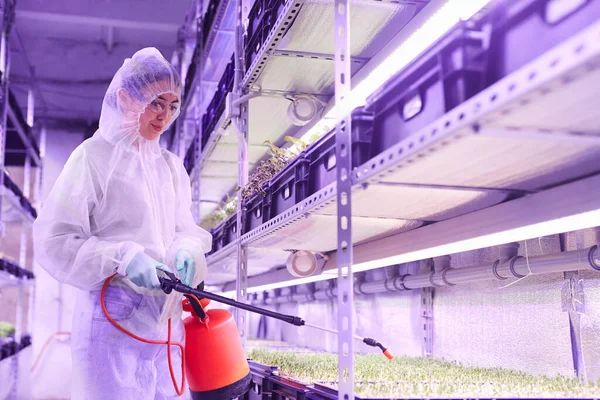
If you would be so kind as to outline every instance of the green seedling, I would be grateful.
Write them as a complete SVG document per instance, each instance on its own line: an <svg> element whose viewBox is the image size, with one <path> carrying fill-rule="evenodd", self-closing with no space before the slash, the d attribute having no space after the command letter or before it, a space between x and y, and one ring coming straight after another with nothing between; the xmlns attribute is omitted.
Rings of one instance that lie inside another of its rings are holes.
<svg viewBox="0 0 600 400"><path fill-rule="evenodd" d="M264 186L311 144L321 136L320 134L314 134L307 140L303 140L288 136L284 137L284 141L292 145L281 149L268 140L263 143L268 147L270 158L262 161L249 177L248 183L244 188L236 187L235 192L239 193L241 190L241 196L244 202L256 195L266 196ZM200 225L204 229L209 230L214 228L237 212L237 196L222 204L202 221Z"/></svg>
<svg viewBox="0 0 600 400"><path fill-rule="evenodd" d="M378 355L355 355L355 392L362 398L461 397L564 397L568 398L600 396L600 388L597 383L584 383L573 377L558 376L554 377L538 376L508 369L467 367L456 363L426 358L399 357L390 361ZM308 384L320 384L336 388L338 380L337 355L324 353L300 353L295 350L270 350L255 348L249 352L249 357L258 363L279 367L279 375Z"/></svg>

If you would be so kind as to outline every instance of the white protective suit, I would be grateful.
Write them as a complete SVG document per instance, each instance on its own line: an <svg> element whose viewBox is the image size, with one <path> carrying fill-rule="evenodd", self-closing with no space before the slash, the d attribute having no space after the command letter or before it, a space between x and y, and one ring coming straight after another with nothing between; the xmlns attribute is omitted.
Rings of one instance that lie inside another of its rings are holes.
<svg viewBox="0 0 600 400"><path fill-rule="evenodd" d="M207 271L205 255L211 248L211 235L195 224L191 211L190 180L179 157L159 147L159 140L148 141L140 136L140 117L150 102L162 94L171 93L180 99L181 83L178 74L156 49L148 48L139 51L117 71L104 97L98 131L73 152L34 223L33 232L36 257L41 266L59 281L81 289L75 310L72 335L73 365L73 399L164 399L176 397L167 366L166 347L138 342L117 330L105 317L99 303L100 289L106 278L118 272L105 296L108 310L117 321L135 334L149 339L167 340L167 318L173 318L173 341L184 341L181 319L181 295L174 293L168 296L161 291L140 288L126 278L125 269L140 250L167 266L177 274L175 263L178 250L185 249L191 252L196 264L193 287L205 279ZM179 350L173 346L173 365L179 380L181 373ZM125 106L119 95L124 89L129 100ZM177 111L168 125L179 115Z"/></svg>

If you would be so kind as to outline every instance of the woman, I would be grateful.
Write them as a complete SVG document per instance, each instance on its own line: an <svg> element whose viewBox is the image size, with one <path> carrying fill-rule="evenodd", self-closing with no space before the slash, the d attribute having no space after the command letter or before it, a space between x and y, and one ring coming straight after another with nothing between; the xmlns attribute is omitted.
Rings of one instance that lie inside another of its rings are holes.
<svg viewBox="0 0 600 400"><path fill-rule="evenodd" d="M173 318L173 341L183 341L180 298L177 294L165 295L159 288L158 274L160 269L176 270L185 284L196 286L205 279L207 271L204 255L211 249L211 235L196 225L191 214L190 182L180 158L159 147L159 137L179 115L181 84L178 74L155 48L147 48L138 52L117 71L104 97L98 131L75 150L69 159L34 224L34 243L37 261L56 279L81 289L74 314L72 334L73 376L72 399L167 399L177 397L169 374L166 347L141 343L120 332L106 319L99 302L100 290L106 278L118 273L105 294L106 307L113 318L131 332L148 339L167 340L167 319ZM173 368L180 374L180 359L176 347L173 352Z"/></svg>

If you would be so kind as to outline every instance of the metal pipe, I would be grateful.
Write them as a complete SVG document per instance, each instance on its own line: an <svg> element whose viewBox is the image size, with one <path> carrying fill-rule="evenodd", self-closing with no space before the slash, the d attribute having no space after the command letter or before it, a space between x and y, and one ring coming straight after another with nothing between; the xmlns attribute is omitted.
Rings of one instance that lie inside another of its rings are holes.
<svg viewBox="0 0 600 400"><path fill-rule="evenodd" d="M276 298L274 297L271 297L264 299L263 303L266 305L275 305L276 303Z"/></svg>
<svg viewBox="0 0 600 400"><path fill-rule="evenodd" d="M375 269L367 271L366 270L366 274L365 278L369 281L376 281L383 280L388 277L388 275L386 269L382 268L383 269ZM396 273L391 276L394 276L397 274L397 270ZM363 284L364 280L360 282Z"/></svg>
<svg viewBox="0 0 600 400"><path fill-rule="evenodd" d="M384 279L382 280L373 281L369 282L365 282L359 285L358 286L359 290L361 294L372 294L384 292L389 290L387 284L389 279Z"/></svg>
<svg viewBox="0 0 600 400"><path fill-rule="evenodd" d="M441 277L441 286L452 286L458 284L484 280L488 280L497 279L493 272L493 267L494 263L471 267L452 269L448 269L439 274L435 273Z"/></svg>
<svg viewBox="0 0 600 400"><path fill-rule="evenodd" d="M595 243L600 243L600 226L594 228L595 236Z"/></svg>
<svg viewBox="0 0 600 400"><path fill-rule="evenodd" d="M328 295L327 290L317 290L315 293L314 297L316 301L322 301L329 300L331 297Z"/></svg>
<svg viewBox="0 0 600 400"><path fill-rule="evenodd" d="M314 300L314 294L311 292L305 292L301 293L295 293L290 296L291 297L293 301L299 302L312 301Z"/></svg>
<svg viewBox="0 0 600 400"><path fill-rule="evenodd" d="M518 242L512 242L514 243L509 243L499 246L499 259L502 261L500 262L509 260L518 255L518 250L520 246Z"/></svg>
<svg viewBox="0 0 600 400"><path fill-rule="evenodd" d="M434 257L433 262L434 260L434 268L436 272L440 272L444 270L445 269L450 268L451 258L452 257L448 255L444 255L446 256Z"/></svg>
<svg viewBox="0 0 600 400"><path fill-rule="evenodd" d="M251 99L262 96L262 92L252 92L252 93L242 96L237 99L232 101L232 108L237 107L245 103Z"/></svg>
<svg viewBox="0 0 600 400"><path fill-rule="evenodd" d="M410 290L431 287L453 286L458 284L489 280L502 280L510 278L523 278L530 275L537 275L549 273L584 270L600 271L600 251L597 245L585 249L551 254L527 258L515 255L517 247L512 245L501 251L501 257L511 257L505 260L499 259L491 263L461 268L446 268L440 271L435 271L413 275L399 275L393 278L361 283L359 293L364 294L372 294L385 292ZM316 301L328 300L337 296L337 289L330 286L315 291L313 296ZM301 296L296 296L293 301L304 300ZM283 303L288 299L278 299L276 303Z"/></svg>
<svg viewBox="0 0 600 400"><path fill-rule="evenodd" d="M457 284L474 282L486 280L499 280L498 274L503 278L511 277L520 278L531 275L587 269L600 271L600 263L598 259L598 250L597 245L587 249L546 255L528 258L522 257L514 257L510 261L494 267L500 260L495 262L477 266L446 270L441 273L435 272L435 279L425 279L425 274L405 277L404 284L407 288L412 289L435 286L439 285L441 279L441 286L452 286ZM497 274L493 273L495 267Z"/></svg>
<svg viewBox="0 0 600 400"><path fill-rule="evenodd" d="M536 257L535 263L529 262L529 267L525 258L519 258L514 264L514 271L526 276L530 268L532 274L554 273L559 272L583 270L587 269L592 270L600 271L600 263L598 249L597 245L590 248L561 253L554 255L547 255Z"/></svg>

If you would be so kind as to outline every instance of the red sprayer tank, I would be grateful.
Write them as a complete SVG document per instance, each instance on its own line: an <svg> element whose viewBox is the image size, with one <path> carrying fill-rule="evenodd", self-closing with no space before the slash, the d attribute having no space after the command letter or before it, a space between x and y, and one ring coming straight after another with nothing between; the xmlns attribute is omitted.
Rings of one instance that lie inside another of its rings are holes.
<svg viewBox="0 0 600 400"><path fill-rule="evenodd" d="M193 400L231 399L240 397L250 389L251 383L251 376L246 357L233 316L229 311L221 309L214 309L206 311L206 317L202 321L186 298L183 302L183 309L193 314L184 320L185 332L185 360L186 375ZM201 303L203 309L207 306L210 300L202 298Z"/></svg>

